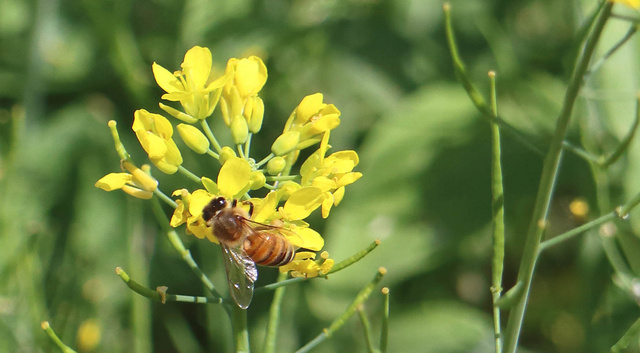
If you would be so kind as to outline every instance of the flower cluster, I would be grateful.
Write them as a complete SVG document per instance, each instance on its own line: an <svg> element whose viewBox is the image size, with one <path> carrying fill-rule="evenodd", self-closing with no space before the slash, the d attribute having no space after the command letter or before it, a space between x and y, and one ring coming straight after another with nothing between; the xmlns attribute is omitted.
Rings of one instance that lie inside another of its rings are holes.
<svg viewBox="0 0 640 353"><path fill-rule="evenodd" d="M186 232L202 239L218 242L203 218L202 210L215 196L251 202L254 206L250 221L286 228L290 243L298 247L312 251L320 251L324 245L324 239L303 220L319 207L323 218L328 217L332 207L340 204L345 192L345 187L361 178L361 173L352 171L359 161L356 151L340 151L328 155L330 131L340 125L340 111L332 104L324 103L322 94L318 93L304 97L285 123L282 134L273 142L270 154L258 162L249 156L252 135L259 132L263 124L264 104L259 94L267 79L267 69L261 59L255 56L241 59L232 58L228 62L224 73L215 73L212 67L212 55L208 48L194 47L186 53L180 70L173 73L154 62L152 68L156 82L166 92L161 98L171 102L179 102L182 110L160 103L160 108L172 117L181 121L176 127L178 134L188 148L199 154L208 154L221 165L216 180L205 176L199 177L184 168L181 152L173 139L173 126L165 116L141 109L135 112L133 130L152 163L162 172L168 174L179 172L201 184L202 188L194 190L179 189L172 192L175 201L162 193L148 166L137 168L127 153L120 153L123 158L122 166L129 173L112 173L97 181L96 186L108 191L120 189L135 197L147 199L157 195L175 208L169 224L173 227L186 226ZM324 251L317 262L314 252L300 251L292 262L279 269L284 272L290 272L292 276L313 277L328 273L334 263ZM213 115L217 107L233 142L233 146L222 146L216 138L207 120ZM299 174L292 174L301 150L318 147L299 167ZM251 192L265 188L270 191L262 198L252 197ZM117 147L120 145L113 121L111 125Z"/></svg>

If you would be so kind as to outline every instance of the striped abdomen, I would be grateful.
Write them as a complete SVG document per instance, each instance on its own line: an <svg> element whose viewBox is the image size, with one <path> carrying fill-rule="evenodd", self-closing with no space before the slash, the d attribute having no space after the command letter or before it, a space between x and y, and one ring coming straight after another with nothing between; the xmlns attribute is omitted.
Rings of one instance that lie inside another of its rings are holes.
<svg viewBox="0 0 640 353"><path fill-rule="evenodd" d="M271 266L276 267L284 265L292 261L295 254L295 248L286 238L275 233L260 231L255 231L245 238L244 249L247 254L256 264L264 266Z"/></svg>

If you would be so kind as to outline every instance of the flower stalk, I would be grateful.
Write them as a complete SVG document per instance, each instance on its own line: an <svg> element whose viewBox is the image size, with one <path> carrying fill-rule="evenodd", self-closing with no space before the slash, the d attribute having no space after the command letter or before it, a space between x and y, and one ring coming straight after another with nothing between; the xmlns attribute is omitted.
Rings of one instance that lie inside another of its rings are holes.
<svg viewBox="0 0 640 353"><path fill-rule="evenodd" d="M539 254L540 243L546 226L548 212L562 153L563 143L571 117L574 105L585 74L599 38L605 25L611 14L613 4L608 2L603 7L585 41L574 68L566 93L564 101L544 164L533 213L526 239L518 276L518 282L524 284L523 294L518 298L515 306L510 313L505 333L505 353L515 353L517 346L527 303L536 262Z"/></svg>

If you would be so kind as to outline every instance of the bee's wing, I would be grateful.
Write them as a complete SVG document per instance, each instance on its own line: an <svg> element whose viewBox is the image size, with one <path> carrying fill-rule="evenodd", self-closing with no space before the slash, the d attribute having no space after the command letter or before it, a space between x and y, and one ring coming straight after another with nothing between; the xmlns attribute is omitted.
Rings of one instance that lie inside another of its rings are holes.
<svg viewBox="0 0 640 353"><path fill-rule="evenodd" d="M221 242L220 245L224 254L223 258L224 262L231 295L238 306L243 309L247 309L252 299L254 283L257 279L257 269L254 262L245 252L241 245L230 247Z"/></svg>
<svg viewBox="0 0 640 353"><path fill-rule="evenodd" d="M290 229L278 226L264 224L247 219L244 219L245 224L251 227L254 232L258 232L270 234L287 239L296 249L301 247L303 241L301 237L296 233Z"/></svg>

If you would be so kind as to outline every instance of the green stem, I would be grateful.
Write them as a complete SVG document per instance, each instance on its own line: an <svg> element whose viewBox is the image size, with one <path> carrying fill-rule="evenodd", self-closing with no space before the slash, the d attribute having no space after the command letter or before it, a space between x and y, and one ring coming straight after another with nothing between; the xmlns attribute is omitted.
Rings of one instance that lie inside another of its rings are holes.
<svg viewBox="0 0 640 353"><path fill-rule="evenodd" d="M215 150L218 154L220 153L222 148L221 147L215 136L212 131L205 119L201 120L201 126L205 134L210 141L213 145Z"/></svg>
<svg viewBox="0 0 640 353"><path fill-rule="evenodd" d="M219 154L218 154L210 149L208 149L206 153L210 156L216 159L217 160L219 160Z"/></svg>
<svg viewBox="0 0 640 353"><path fill-rule="evenodd" d="M154 190L154 194L160 198L160 199L173 208L177 208L177 203L172 199L164 193L159 189L155 189L157 190Z"/></svg>
<svg viewBox="0 0 640 353"><path fill-rule="evenodd" d="M611 348L610 352L616 353L621 352L628 347L630 343L635 341L640 331L640 318L635 321L620 339L619 341L614 344Z"/></svg>
<svg viewBox="0 0 640 353"><path fill-rule="evenodd" d="M231 317L232 327L236 351L234 352L239 353L249 353L250 351L248 330L247 327L247 311L241 308L234 304L231 304Z"/></svg>
<svg viewBox="0 0 640 353"><path fill-rule="evenodd" d="M149 299L159 302L165 303L166 301L177 302L182 302L203 304L208 303L220 304L224 301L218 297L213 297L193 296L170 294L166 293L166 286L165 291L155 290L145 286L130 278L130 276L121 268L117 266L115 272L131 290Z"/></svg>
<svg viewBox="0 0 640 353"><path fill-rule="evenodd" d="M589 69L585 75L585 77L595 72L605 63L608 58L612 55L636 33L638 29L638 24L634 22L630 27L626 34L610 49L595 63L592 65L591 69Z"/></svg>
<svg viewBox="0 0 640 353"><path fill-rule="evenodd" d="M500 129L497 124L491 123L492 139L492 180L491 184L492 198L492 239L493 247L492 270L492 285L491 289L493 305L495 349L496 353L502 353L501 321L500 309L496 303L501 296L505 246L504 221L504 198L501 163L501 152ZM495 72L489 72L490 82L491 109L494 116L497 116L497 105L495 79Z"/></svg>
<svg viewBox="0 0 640 353"><path fill-rule="evenodd" d="M276 155L274 153L270 153L270 154L257 163L256 164L256 168L259 168L266 163Z"/></svg>
<svg viewBox="0 0 640 353"><path fill-rule="evenodd" d="M372 353L376 353L371 337L371 325L368 318L365 313L362 305L357 307L357 312L363 327L363 332L367 349L367 352Z"/></svg>
<svg viewBox="0 0 640 353"><path fill-rule="evenodd" d="M199 184L201 183L201 178L196 175L181 165L179 166L178 167L178 171L180 172L184 175L189 179Z"/></svg>
<svg viewBox="0 0 640 353"><path fill-rule="evenodd" d="M618 213L615 210L605 215L562 234L542 242L540 245L539 252L542 252L548 248L570 239L600 225L619 217Z"/></svg>
<svg viewBox="0 0 640 353"><path fill-rule="evenodd" d="M295 180L301 178L297 175L289 175L285 176L267 176L266 179L268 181L290 181Z"/></svg>
<svg viewBox="0 0 640 353"><path fill-rule="evenodd" d="M445 22L445 30L454 68L456 75L460 80L470 99L480 113L491 122L498 125L507 133L517 141L527 148L539 155L544 155L544 151L516 129L498 116L494 116L483 97L471 82L467 74L463 63L459 55L450 15L450 3L445 3L443 7ZM580 157L588 161L593 161L595 158L591 156L586 152L576 147L565 141L561 141L561 148L575 152Z"/></svg>
<svg viewBox="0 0 640 353"><path fill-rule="evenodd" d="M50 338L63 353L76 353L76 351L72 349L63 343L55 333L51 327L48 321L45 321L41 323L41 328L45 331Z"/></svg>
<svg viewBox="0 0 640 353"><path fill-rule="evenodd" d="M355 312L362 303L367 300L375 287L386 273L386 269L380 268L372 281L365 286L358 294L354 300L342 315L335 319L330 326L303 347L296 351L296 353L304 353L309 351L332 336L332 334L342 327L346 322Z"/></svg>
<svg viewBox="0 0 640 353"><path fill-rule="evenodd" d="M177 233L171 226L160 204L156 198L152 198L152 210L162 229L169 241L182 258L214 297L220 298L222 297L216 290L214 285L198 266L194 260L189 250L187 250Z"/></svg>
<svg viewBox="0 0 640 353"><path fill-rule="evenodd" d="M613 3L608 2L603 8L596 20L579 56L567 89L562 109L557 121L555 130L548 153L544 162L541 179L534 208L533 215L527 235L525 246L518 275L518 282L524 283L524 294L517 299L516 306L510 311L505 337L505 352L510 353L515 353L526 308L535 266L539 253L540 242L546 226L548 211L561 157L564 140L578 93L585 73L603 29L611 13Z"/></svg>
<svg viewBox="0 0 640 353"><path fill-rule="evenodd" d="M605 168L611 165L617 161L623 154L627 150L637 131L638 126L640 123L640 93L636 98L636 114L634 122L631 128L623 139L618 147L601 165Z"/></svg>
<svg viewBox="0 0 640 353"><path fill-rule="evenodd" d="M293 284L301 282L307 280L307 278L302 277L298 277L296 278L291 278L286 280L280 281L259 287L255 289L255 292L260 292L270 290L274 290Z"/></svg>
<svg viewBox="0 0 640 353"><path fill-rule="evenodd" d="M277 334L280 318L281 308L286 288L283 286L276 289L269 313L269 323L268 321L264 344L263 353L276 353L276 342ZM277 284L283 282L287 277L287 273L280 273L277 280Z"/></svg>
<svg viewBox="0 0 640 353"><path fill-rule="evenodd" d="M247 139L245 143L244 150L244 155L248 158L250 155L250 149L252 137L253 133L249 133Z"/></svg>
<svg viewBox="0 0 640 353"><path fill-rule="evenodd" d="M240 158L247 159L247 156L245 156L244 151L242 147L242 144L238 144L237 143L236 148L238 152L238 155Z"/></svg>
<svg viewBox="0 0 640 353"><path fill-rule="evenodd" d="M389 288L384 286L381 291L384 297L383 312L383 318L381 328L380 347L379 349L381 353L386 353L388 344L389 318L390 307Z"/></svg>

